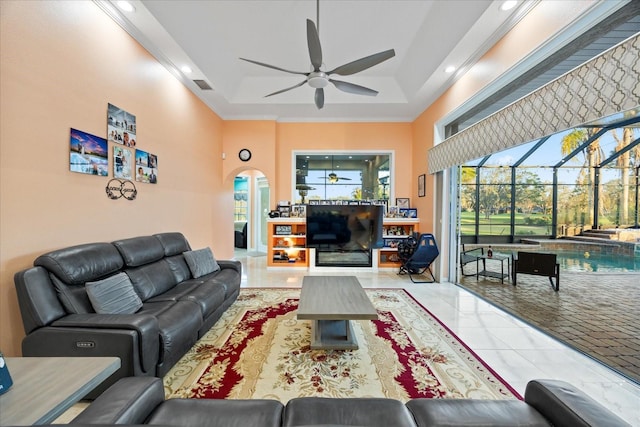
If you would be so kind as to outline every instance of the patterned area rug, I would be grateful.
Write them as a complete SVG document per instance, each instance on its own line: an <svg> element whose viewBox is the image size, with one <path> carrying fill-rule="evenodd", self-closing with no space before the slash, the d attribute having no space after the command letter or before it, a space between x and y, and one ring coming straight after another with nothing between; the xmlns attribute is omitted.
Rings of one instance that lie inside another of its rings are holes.
<svg viewBox="0 0 640 427"><path fill-rule="evenodd" d="M214 326L173 368L163 379L167 398L273 398L285 403L292 398L304 396L335 397L386 397L406 401L412 398L520 399L519 394L500 378L443 324L403 290L389 289L371 289L365 290L379 314L378 321L351 321L360 347L356 350L310 350L310 321L295 319L301 289L242 289L238 299Z"/></svg>

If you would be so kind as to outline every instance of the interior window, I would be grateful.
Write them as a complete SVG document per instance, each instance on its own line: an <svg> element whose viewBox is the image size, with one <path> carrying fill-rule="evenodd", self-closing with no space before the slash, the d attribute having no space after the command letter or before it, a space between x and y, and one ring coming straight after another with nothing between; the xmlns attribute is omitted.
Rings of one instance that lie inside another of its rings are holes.
<svg viewBox="0 0 640 427"><path fill-rule="evenodd" d="M367 200L388 200L391 192L390 164L391 153L315 153L295 153L295 190L292 198L295 204L304 204L310 201Z"/></svg>

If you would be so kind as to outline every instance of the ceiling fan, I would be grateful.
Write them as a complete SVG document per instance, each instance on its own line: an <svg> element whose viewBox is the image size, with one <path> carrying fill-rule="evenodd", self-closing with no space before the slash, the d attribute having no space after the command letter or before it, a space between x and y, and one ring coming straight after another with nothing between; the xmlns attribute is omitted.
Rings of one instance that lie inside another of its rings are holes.
<svg viewBox="0 0 640 427"><path fill-rule="evenodd" d="M351 180L351 178L345 177L339 177L337 174L332 172L326 177L324 178L326 179L331 183L336 183L340 180Z"/></svg>
<svg viewBox="0 0 640 427"><path fill-rule="evenodd" d="M326 179L327 179L329 183L336 183L340 180L352 180L351 178L338 176L334 171L334 158L335 157L331 156L331 166L332 172L328 174L325 178Z"/></svg>
<svg viewBox="0 0 640 427"><path fill-rule="evenodd" d="M312 68L311 72L301 72L288 70L283 68L244 58L239 59L261 66L293 74L297 74L306 76L305 80L293 86L265 95L267 97L279 94L302 86L307 82L315 91L314 101L318 109L322 109L324 105L324 88L330 83L340 90L350 93L360 95L376 96L379 92L359 85L330 78L334 74L344 76L351 75L367 69L395 56L395 51L391 49L356 60L328 71L321 70L322 64L322 51L319 36L319 0L317 0L317 28L312 20L307 19L307 41Z"/></svg>

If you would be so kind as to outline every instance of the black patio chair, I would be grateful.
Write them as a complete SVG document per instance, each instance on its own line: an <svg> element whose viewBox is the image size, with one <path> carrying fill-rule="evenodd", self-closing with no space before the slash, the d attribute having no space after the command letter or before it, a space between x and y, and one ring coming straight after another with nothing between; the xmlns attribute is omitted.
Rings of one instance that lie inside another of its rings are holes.
<svg viewBox="0 0 640 427"><path fill-rule="evenodd" d="M462 246L462 250L460 253L460 268L462 276L476 276L476 271L469 273L465 273L464 267L466 264L473 263L477 265L477 257L484 255L484 248L465 249L464 243Z"/></svg>
<svg viewBox="0 0 640 427"><path fill-rule="evenodd" d="M408 237L398 245L398 255L402 264L398 274L408 274L413 283L432 283L436 281L430 266L439 254L439 250L435 238L432 234L422 234L417 238L413 235ZM420 281L416 281L413 276L418 276L423 274L427 271L431 276L432 280Z"/></svg>

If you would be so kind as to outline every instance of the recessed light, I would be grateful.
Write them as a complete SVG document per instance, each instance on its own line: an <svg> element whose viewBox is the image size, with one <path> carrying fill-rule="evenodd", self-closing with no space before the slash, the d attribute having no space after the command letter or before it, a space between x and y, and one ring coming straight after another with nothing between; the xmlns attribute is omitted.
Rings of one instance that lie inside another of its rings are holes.
<svg viewBox="0 0 640 427"><path fill-rule="evenodd" d="M506 11L507 11L513 8L517 5L517 1L515 0L508 0L504 2L501 7L501 10Z"/></svg>
<svg viewBox="0 0 640 427"><path fill-rule="evenodd" d="M126 1L118 1L117 3L118 7L124 11L128 12L132 12L136 10L135 9L133 5L130 2Z"/></svg>
<svg viewBox="0 0 640 427"><path fill-rule="evenodd" d="M449 66L445 68L445 72L448 73L453 73L456 69L456 67L454 66Z"/></svg>
<svg viewBox="0 0 640 427"><path fill-rule="evenodd" d="M181 67L181 71L184 73L189 74L193 71L192 70L189 66L186 65Z"/></svg>

